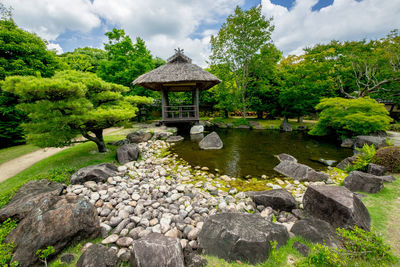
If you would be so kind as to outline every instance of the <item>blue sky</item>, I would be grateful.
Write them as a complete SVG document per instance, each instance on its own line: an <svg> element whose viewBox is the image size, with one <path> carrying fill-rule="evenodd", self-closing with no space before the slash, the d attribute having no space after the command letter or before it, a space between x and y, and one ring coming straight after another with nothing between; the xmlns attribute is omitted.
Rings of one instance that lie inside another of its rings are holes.
<svg viewBox="0 0 400 267"><path fill-rule="evenodd" d="M14 19L20 27L37 34L49 42L49 47L61 52L71 51L78 47L87 46L101 48L106 40L104 33L115 27L123 28L134 40L138 35L145 40L153 55L167 58L177 46L182 47L185 51L198 65L205 66L210 52L209 41L211 35L216 34L220 26L237 4L246 10L261 3L263 14L268 17L272 16L275 27L272 37L275 44L285 55L302 53L302 48L318 43L328 42L333 39L343 40L374 39L384 37L391 29L400 28L400 2L392 0L257 0L148 0L26 0L2 0L14 9Z"/></svg>

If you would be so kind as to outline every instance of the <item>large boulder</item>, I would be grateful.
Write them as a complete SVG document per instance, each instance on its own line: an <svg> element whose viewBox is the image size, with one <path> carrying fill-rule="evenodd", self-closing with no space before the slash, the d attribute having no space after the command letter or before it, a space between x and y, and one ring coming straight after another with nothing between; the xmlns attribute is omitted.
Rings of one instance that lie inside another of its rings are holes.
<svg viewBox="0 0 400 267"><path fill-rule="evenodd" d="M152 138L152 134L150 132L142 131L144 130L139 130L128 134L126 138L131 143L137 143L146 142Z"/></svg>
<svg viewBox="0 0 400 267"><path fill-rule="evenodd" d="M352 157L348 157L339 162L336 166L336 168L338 168L344 170L349 166L351 167L356 160L357 160L356 156L350 156Z"/></svg>
<svg viewBox="0 0 400 267"><path fill-rule="evenodd" d="M71 184L82 184L88 181L103 182L105 182L109 177L116 176L118 173L118 169L116 165L109 163L101 163L103 164L91 165L80 169L72 175L70 180Z"/></svg>
<svg viewBox="0 0 400 267"><path fill-rule="evenodd" d="M385 174L386 168L383 166L377 164L371 163L368 164L367 172L374 175L381 176Z"/></svg>
<svg viewBox="0 0 400 267"><path fill-rule="evenodd" d="M176 238L172 237L168 237L158 233L152 233L135 241L132 244L131 256L130 261L130 266L135 267L159 266L172 267L184 267L184 258L180 241Z"/></svg>
<svg viewBox="0 0 400 267"><path fill-rule="evenodd" d="M196 134L200 134L204 132L204 126L202 125L195 125L191 127L190 132L191 135Z"/></svg>
<svg viewBox="0 0 400 267"><path fill-rule="evenodd" d="M126 144L118 148L116 152L118 161L120 164L124 164L131 161L136 161L139 155L139 148L137 144Z"/></svg>
<svg viewBox="0 0 400 267"><path fill-rule="evenodd" d="M374 136L356 136L355 139L355 146L361 148L366 144L370 145L374 145L376 149L387 146L386 139L386 137Z"/></svg>
<svg viewBox="0 0 400 267"><path fill-rule="evenodd" d="M31 212L31 210L37 206L41 199L52 196L57 196L61 195L65 185L55 182L49 181L44 179L37 181L37 180L28 182L21 187L15 194L8 204L0 210L0 223L8 218L16 219L20 222L24 217Z"/></svg>
<svg viewBox="0 0 400 267"><path fill-rule="evenodd" d="M229 261L233 261L238 260L255 264L263 262L267 259L272 248L271 241L276 241L278 248L286 243L289 237L286 227L282 225L274 224L266 220L259 215L242 213L222 213L211 216L206 220L198 237L199 246L205 254L211 254Z"/></svg>
<svg viewBox="0 0 400 267"><path fill-rule="evenodd" d="M347 138L343 140L341 144L341 147L348 148L352 148L354 146L355 140L350 138Z"/></svg>
<svg viewBox="0 0 400 267"><path fill-rule="evenodd" d="M222 141L216 132L215 131L205 136L199 143L199 147L202 149L222 149L223 145L223 143Z"/></svg>
<svg viewBox="0 0 400 267"><path fill-rule="evenodd" d="M332 247L340 247L340 242L335 230L328 222L315 218L308 218L301 220L297 221L292 227L290 231L296 235L296 236L300 236L305 239L311 242L316 243L325 244Z"/></svg>
<svg viewBox="0 0 400 267"><path fill-rule="evenodd" d="M20 266L31 266L37 264L39 260L38 256L35 254L37 250L45 248L49 246L53 246L56 254L71 244L72 241L97 237L100 233L100 224L96 209L89 201L81 197L49 196L45 196L39 202L36 207L19 222L17 227L9 233L5 240L8 243L14 242L16 248L13 255L12 261L18 261Z"/></svg>
<svg viewBox="0 0 400 267"><path fill-rule="evenodd" d="M384 186L382 178L378 176L372 174L366 173L359 171L353 171L344 179L343 184L344 186L353 192L358 191L369 193L376 193L382 190Z"/></svg>
<svg viewBox="0 0 400 267"><path fill-rule="evenodd" d="M284 189L272 189L274 190L262 191L250 191L246 194L251 197L254 202L258 205L262 205L266 207L270 207L275 210L286 211L290 211L296 208L296 201L294 197L293 197L291 193Z"/></svg>
<svg viewBox="0 0 400 267"><path fill-rule="evenodd" d="M345 187L337 186L315 185L310 185L304 194L303 201L304 210L310 215L328 222L334 227L351 228L355 226L355 225L365 230L370 230L370 216L366 207L358 197Z"/></svg>
<svg viewBox="0 0 400 267"><path fill-rule="evenodd" d="M85 252L81 256L77 262L76 267L111 267L118 266L119 261L115 250L99 244L95 244L87 248Z"/></svg>
<svg viewBox="0 0 400 267"><path fill-rule="evenodd" d="M283 160L273 169L279 173L292 178L299 181L326 181L329 177L329 175L325 173L316 171L310 167L306 165L295 162L297 161L289 160Z"/></svg>

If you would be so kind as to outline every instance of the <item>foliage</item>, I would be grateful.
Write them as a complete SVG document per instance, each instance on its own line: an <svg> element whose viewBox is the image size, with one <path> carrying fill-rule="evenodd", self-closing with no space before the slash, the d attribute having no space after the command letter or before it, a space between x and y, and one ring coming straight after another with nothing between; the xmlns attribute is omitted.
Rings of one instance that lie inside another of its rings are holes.
<svg viewBox="0 0 400 267"><path fill-rule="evenodd" d="M400 172L400 147L396 146L389 146L391 147L386 147L378 149L372 161L374 163L384 166L388 171L396 173Z"/></svg>
<svg viewBox="0 0 400 267"><path fill-rule="evenodd" d="M5 79L5 77L13 75L37 75L45 77L49 77L54 74L55 70L59 67L59 62L54 52L47 50L45 41L36 35L23 30L18 27L12 19L11 14L11 9L7 9L1 2L0 5L0 81ZM3 91L0 85L0 147L6 147L24 142L24 133L20 124L26 120L26 114L15 107L18 102L18 97L12 94Z"/></svg>
<svg viewBox="0 0 400 267"><path fill-rule="evenodd" d="M10 264L13 254L13 249L15 245L11 243L4 243L4 241L7 235L17 226L17 222L15 220L7 219L0 225L0 265L3 266L16 266L18 265L17 261Z"/></svg>
<svg viewBox="0 0 400 267"><path fill-rule="evenodd" d="M55 250L53 246L49 246L45 249L40 249L36 251L36 255L38 255L40 259L45 265L47 267L47 259L51 254L55 253Z"/></svg>
<svg viewBox="0 0 400 267"><path fill-rule="evenodd" d="M356 155L356 160L353 164L346 167L346 171L349 172L357 170L366 171L367 169L368 164L371 163L371 162L375 155L376 151L375 147L373 144L369 145L368 144L364 144L362 148L356 148L356 150L360 153Z"/></svg>
<svg viewBox="0 0 400 267"><path fill-rule="evenodd" d="M65 53L60 56L65 66L64 68L73 70L82 71L87 71L91 72L96 73L101 61L105 60L107 56L106 52L104 50L88 47L82 48L76 48L73 52L69 52Z"/></svg>
<svg viewBox="0 0 400 267"><path fill-rule="evenodd" d="M338 228L337 231L342 243L342 248L332 248L325 245L317 244L314 245L311 252L305 261L305 265L312 264L318 266L347 266L354 262L367 262L380 264L381 266L387 263L393 263L395 259L390 250L390 246L384 243L383 239L374 231L366 231L355 226L354 229L349 230Z"/></svg>
<svg viewBox="0 0 400 267"><path fill-rule="evenodd" d="M316 109L321 111L319 120L310 132L310 134L322 136L327 135L336 134L342 137L351 137L357 135L367 135L371 133L387 129L392 120L388 115L388 113L383 104L379 104L374 100L368 97L355 99L346 99L336 97L338 98L328 98L322 99L320 103L316 106Z"/></svg>
<svg viewBox="0 0 400 267"><path fill-rule="evenodd" d="M212 53L210 57L211 65L219 65L223 66L227 73L232 74L232 76L241 99L240 107L245 118L248 104L247 88L250 81L250 66L254 57L259 53L261 48L266 45L271 39L271 33L274 28L271 24L272 18L268 19L263 16L261 12L261 6L252 8L245 12L238 5L233 14L229 16L226 21L221 27L217 35L211 37L211 49Z"/></svg>
<svg viewBox="0 0 400 267"><path fill-rule="evenodd" d="M111 31L104 34L108 37L108 43L103 44L107 53L107 60L103 60L100 64L97 73L100 77L106 81L123 85L127 87L132 87L132 81L140 75L151 70L155 67L155 63L149 50L147 50L145 43L141 38L137 38L135 44L133 44L129 36L125 34L124 30L115 28ZM147 96L151 96L151 90ZM160 64L159 59L157 59L157 63Z"/></svg>
<svg viewBox="0 0 400 267"><path fill-rule="evenodd" d="M18 106L29 115L30 121L23 125L27 133L27 140L41 147L55 146L59 147L71 144L80 133L87 139L96 143L100 152L106 152L106 147L103 138L103 129L124 124L131 118L135 116L137 109L124 99L122 93L128 91L127 87L103 81L94 74L75 71L62 71L50 78L38 78L30 76L26 77L16 76L7 77L2 87L6 91L18 95L23 103Z"/></svg>

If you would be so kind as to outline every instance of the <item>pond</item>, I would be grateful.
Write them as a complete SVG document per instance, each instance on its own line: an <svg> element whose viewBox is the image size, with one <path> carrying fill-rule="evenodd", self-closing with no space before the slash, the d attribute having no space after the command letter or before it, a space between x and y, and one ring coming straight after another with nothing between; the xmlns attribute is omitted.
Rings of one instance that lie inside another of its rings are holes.
<svg viewBox="0 0 400 267"><path fill-rule="evenodd" d="M215 129L224 143L223 149L219 150L201 150L198 145L198 141L191 140L190 135L186 135L184 141L172 147L172 151L176 153L182 158L193 166L207 166L210 170L219 169L221 173L236 177L244 177L248 175L255 177L260 177L261 175L274 176L279 175L273 169L279 162L275 155L282 153L286 153L292 155L298 159L298 162L305 164L317 170L325 170L326 166L315 160L320 159L339 161L353 154L351 149L341 148L336 141L318 140L302 132L282 132L271 130L228 129Z"/></svg>

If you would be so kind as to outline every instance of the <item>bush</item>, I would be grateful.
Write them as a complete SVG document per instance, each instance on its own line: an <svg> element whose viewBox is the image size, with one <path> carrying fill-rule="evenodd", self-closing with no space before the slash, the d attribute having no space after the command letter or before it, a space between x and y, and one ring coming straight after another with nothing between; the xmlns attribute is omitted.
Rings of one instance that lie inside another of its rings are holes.
<svg viewBox="0 0 400 267"><path fill-rule="evenodd" d="M17 222L13 220L7 219L7 220L3 222L0 226L0 266L9 266L11 260L13 255L13 249L15 246L14 244L4 243L3 242L8 234L17 226ZM10 266L17 266L17 263L13 262Z"/></svg>
<svg viewBox="0 0 400 267"><path fill-rule="evenodd" d="M241 119L237 119L233 121L233 125L236 126L245 125L249 125L249 122L244 118L239 118Z"/></svg>
<svg viewBox="0 0 400 267"><path fill-rule="evenodd" d="M392 146L388 147L386 147L378 149L372 161L374 163L384 166L388 171L396 173L400 172L400 147Z"/></svg>
<svg viewBox="0 0 400 267"><path fill-rule="evenodd" d="M389 127L389 130L393 131L400 132L400 123L393 123L395 124L391 124Z"/></svg>
<svg viewBox="0 0 400 267"><path fill-rule="evenodd" d="M368 262L372 266L385 266L389 263L393 263L396 259L390 251L390 246L384 243L382 237L378 235L373 231L365 231L355 226L354 229L349 230L338 228L337 232L341 240L342 246L341 248L333 248L318 244L313 245L311 252L301 265L302 266L308 266L312 265L319 266L363 266L361 265L352 263Z"/></svg>
<svg viewBox="0 0 400 267"><path fill-rule="evenodd" d="M340 136L343 138L359 135L367 135L374 132L387 130L392 119L388 116L388 112L383 105L368 97L355 99L347 99L336 97L338 98L328 98L322 99L320 103L316 106L316 109L321 111L319 120L309 133L313 135L323 136L335 134Z"/></svg>
<svg viewBox="0 0 400 267"><path fill-rule="evenodd" d="M346 167L346 171L349 172L356 170L366 171L368 165L372 160L376 152L375 146L372 144L373 145L363 144L365 145L361 148L356 148L356 150L360 152L360 153L356 155L356 160L353 164Z"/></svg>

